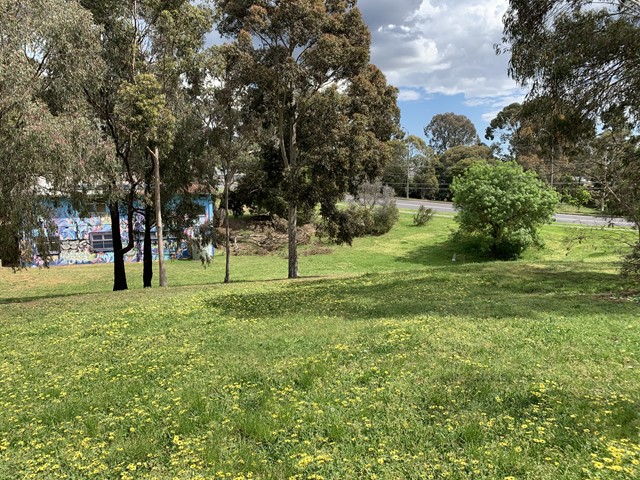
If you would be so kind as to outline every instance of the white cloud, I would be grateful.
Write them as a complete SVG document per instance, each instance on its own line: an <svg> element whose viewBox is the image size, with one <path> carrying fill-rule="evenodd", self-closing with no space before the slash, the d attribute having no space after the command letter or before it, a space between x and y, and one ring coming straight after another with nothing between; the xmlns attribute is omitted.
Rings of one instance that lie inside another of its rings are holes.
<svg viewBox="0 0 640 480"><path fill-rule="evenodd" d="M520 93L513 95L497 95L481 97L475 97L465 98L464 105L468 107L481 107L498 108L501 110L508 105L516 102L521 104L524 100L524 93Z"/></svg>
<svg viewBox="0 0 640 480"><path fill-rule="evenodd" d="M421 91L409 89L400 89L398 96L398 101L416 101L425 99L425 95Z"/></svg>
<svg viewBox="0 0 640 480"><path fill-rule="evenodd" d="M495 111L490 111L483 114L481 117L485 122L490 123L500 112L500 110L493 110Z"/></svg>
<svg viewBox="0 0 640 480"><path fill-rule="evenodd" d="M463 94L472 106L491 105L491 99L514 98L521 94L520 88L507 76L508 56L495 54L494 44L500 42L502 33L502 19L508 4L507 0L361 0L359 6L372 32L372 61L382 69L390 82L401 89L449 95Z"/></svg>

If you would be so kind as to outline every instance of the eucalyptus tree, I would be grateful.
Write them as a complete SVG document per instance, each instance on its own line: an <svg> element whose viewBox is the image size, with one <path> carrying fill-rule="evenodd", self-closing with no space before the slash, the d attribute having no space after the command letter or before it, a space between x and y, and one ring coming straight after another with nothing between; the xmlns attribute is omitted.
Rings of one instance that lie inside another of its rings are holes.
<svg viewBox="0 0 640 480"><path fill-rule="evenodd" d="M438 114L433 117L427 126L424 127L424 134L428 139L430 145L440 156L449 149L458 146L470 146L479 143L479 138L475 127L468 117L450 112L446 113Z"/></svg>
<svg viewBox="0 0 640 480"><path fill-rule="evenodd" d="M201 91L199 104L202 118L205 128L205 136L210 172L219 168L223 178L223 196L222 203L224 210L225 236L225 272L224 283L230 283L230 262L231 250L230 245L229 200L230 189L238 174L246 171L258 148L259 138L261 130L261 120L250 107L251 99L251 90L247 84L248 67L251 63L251 59L246 57L246 53L235 44L226 44L208 49L205 72L206 82ZM216 178L216 174L209 177ZM212 189L218 185L211 185Z"/></svg>
<svg viewBox="0 0 640 480"><path fill-rule="evenodd" d="M510 0L505 19L503 41L497 51L511 53L510 75L521 84L530 88L529 99L551 96L572 105L579 116L594 123L606 126L613 117L623 118L632 134L640 125L640 3L636 0L611 0L607 1L579 0ZM615 161L620 168L605 170L608 195L629 219L638 222L637 193L640 187L640 158L631 138L624 149L609 149L608 155L614 153L622 156Z"/></svg>
<svg viewBox="0 0 640 480"><path fill-rule="evenodd" d="M571 107L574 118L571 123L578 124L577 120L600 124L611 112L622 111L637 128L640 123L640 2L633 0L590 1L586 0L511 0L505 18L503 41L497 51L511 53L509 73L516 80L531 90L525 105L545 99L540 105L552 103ZM566 124L565 113L559 110L559 121ZM584 130L592 136L592 130Z"/></svg>
<svg viewBox="0 0 640 480"><path fill-rule="evenodd" d="M134 216L141 189L148 191L154 174L153 158L159 145L153 134L138 132L131 128L132 119L126 108L118 110L116 106L121 103L120 97L123 93L136 91L144 97L150 93L131 87L141 84L146 75L153 75L159 86L158 96L152 93L150 98L161 99L171 111L179 103L185 90L193 86L199 76L196 68L198 53L212 24L211 12L205 4L193 4L187 0L82 0L82 4L91 11L96 23L102 27L101 43L102 55L106 69L97 88L85 88L85 94L100 121L98 125L113 144L116 161L106 165L98 165L96 170L105 190L111 218L114 250L114 290L127 289L124 256L135 246ZM145 248L145 286L150 286L150 248ZM127 244L123 245L120 214L122 210L126 211ZM146 208L145 220L146 237L150 236L150 209ZM145 246L151 243L145 239ZM156 165L155 176L159 173Z"/></svg>
<svg viewBox="0 0 640 480"><path fill-rule="evenodd" d="M381 140L396 134L397 123L394 90L387 90L386 81L380 72L369 65L370 35L354 0L218 0L218 29L223 35L236 39L251 60L252 83L261 97L266 125L270 127L282 164L281 186L288 208L288 278L298 277L297 234L298 209L311 202L320 203L324 215L335 216L337 198L368 175L379 172L379 159L385 156L373 154ZM372 119L380 108L386 109L379 120ZM383 123L391 118L392 129L387 132ZM372 97L380 92L384 93L378 100Z"/></svg>
<svg viewBox="0 0 640 480"><path fill-rule="evenodd" d="M586 116L596 119L609 110L623 106L637 122L640 114L640 80L637 73L640 68L640 4L637 0L616 0L604 1L582 0L512 0L505 16L503 43L498 48L498 52L509 52L511 56L509 72L514 79L531 88L530 96L554 96L573 104Z"/></svg>
<svg viewBox="0 0 640 480"><path fill-rule="evenodd" d="M134 79L134 83L123 82L118 94L115 113L121 120L123 129L128 135L132 143L145 145L147 155L153 159L151 168L153 172L155 219L158 247L160 287L167 287L166 272L164 266L164 252L163 227L161 211L160 176L160 145L170 149L175 126L175 119L171 111L167 106L166 96L162 92L162 87L153 74L138 74ZM145 232L149 233L150 218L145 218ZM146 254L145 259L145 266L150 263L150 255ZM144 243L149 243L146 238Z"/></svg>
<svg viewBox="0 0 640 480"><path fill-rule="evenodd" d="M501 110L491 121L485 132L485 136L486 140L495 141L497 133L499 141L498 146L502 156L506 160L514 160L518 157L519 135L521 124L522 104L514 102Z"/></svg>
<svg viewBox="0 0 640 480"><path fill-rule="evenodd" d="M83 102L78 100L83 85L91 82L101 69L100 57L96 48L100 32L92 23L90 14L83 9L77 1L35 0L0 0L0 254L3 264L17 266L21 260L31 261L33 252L31 246L36 242L38 252L46 263L48 255L47 233L54 228L49 222L52 203L56 196L74 194L81 183L81 170L91 158L100 157L104 160L109 156L88 122Z"/></svg>

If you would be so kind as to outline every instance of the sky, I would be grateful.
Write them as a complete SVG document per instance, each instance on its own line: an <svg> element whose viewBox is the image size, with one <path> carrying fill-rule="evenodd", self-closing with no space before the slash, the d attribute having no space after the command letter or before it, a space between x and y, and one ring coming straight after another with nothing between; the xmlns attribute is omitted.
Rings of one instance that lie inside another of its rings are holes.
<svg viewBox="0 0 640 480"><path fill-rule="evenodd" d="M399 103L402 127L410 134L424 137L423 129L435 114L449 112L466 115L473 121L482 140L489 123L503 107L524 98L524 93L507 74L509 55L496 55L493 45L500 42L502 33L502 18L507 8L508 0L358 0L358 6L372 34L371 61L385 73L388 83L399 88Z"/></svg>

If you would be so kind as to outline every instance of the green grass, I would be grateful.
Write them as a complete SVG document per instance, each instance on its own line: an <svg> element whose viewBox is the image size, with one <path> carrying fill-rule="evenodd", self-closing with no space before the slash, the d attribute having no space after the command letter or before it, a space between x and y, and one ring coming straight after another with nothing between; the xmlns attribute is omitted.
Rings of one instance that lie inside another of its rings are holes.
<svg viewBox="0 0 640 480"><path fill-rule="evenodd" d="M567 214L573 214L588 215L599 216L604 215L596 208L589 207L583 206L579 207L572 205L564 203L560 203L556 209L556 213Z"/></svg>
<svg viewBox="0 0 640 480"><path fill-rule="evenodd" d="M331 255L301 256L299 281L280 280L287 270L284 257L232 258L232 284L222 286L223 256L205 271L197 262L169 263L169 281L175 288L110 292L109 266L57 268L0 274L0 478L181 478L347 479L356 478L504 478L533 479L636 478L640 472L640 328L638 287L616 275L618 237L632 234L622 230L593 230L553 225L544 230L546 249L530 251L520 262L486 262L448 242L451 219L437 218L425 228L412 227L409 213L388 236L358 240L353 247L335 247ZM141 284L139 266L128 266L130 286Z"/></svg>

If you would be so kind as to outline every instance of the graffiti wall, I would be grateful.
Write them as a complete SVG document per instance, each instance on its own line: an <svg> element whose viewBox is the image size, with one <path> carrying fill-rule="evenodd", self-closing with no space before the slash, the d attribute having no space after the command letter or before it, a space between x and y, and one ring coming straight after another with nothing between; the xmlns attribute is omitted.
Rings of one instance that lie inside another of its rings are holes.
<svg viewBox="0 0 640 480"><path fill-rule="evenodd" d="M111 221L108 211L104 205L98 205L87 218L81 218L71 206L64 203L55 209L53 220L57 227L59 243L52 250L50 265L96 264L103 263L112 263L114 259L113 249L109 247L110 233L112 229ZM144 224L142 215L134 217L134 226L135 236L133 240L134 248L125 255L125 262L141 262L143 258ZM186 239L178 242L176 237L169 232L165 232L165 259L191 259ZM211 198L203 197L197 199L197 203L203 206L203 215L200 215L197 223L201 224L213 217L213 204ZM129 243L127 221L126 216L120 220L123 245ZM155 229L152 234L152 245L153 259L157 261L158 255ZM182 233L187 238L192 238L194 229L189 229ZM45 262L39 257L34 257L34 265L41 265ZM211 246L209 254L213 256L213 251Z"/></svg>

